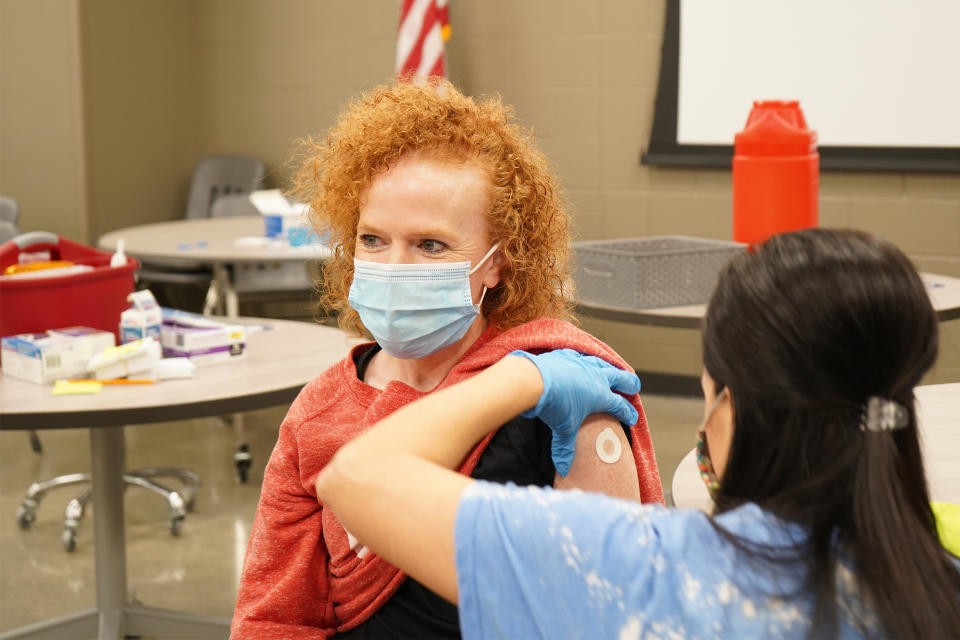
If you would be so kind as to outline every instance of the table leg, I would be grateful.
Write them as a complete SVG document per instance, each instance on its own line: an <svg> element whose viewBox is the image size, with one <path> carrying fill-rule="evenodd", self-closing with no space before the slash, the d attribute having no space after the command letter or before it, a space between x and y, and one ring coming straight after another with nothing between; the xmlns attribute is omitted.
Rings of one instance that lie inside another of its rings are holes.
<svg viewBox="0 0 960 640"><path fill-rule="evenodd" d="M220 291L225 303L225 313L227 317L235 318L239 315L238 310L238 296L233 283L229 269L226 264L218 263L214 265L214 276L218 282Z"/></svg>
<svg viewBox="0 0 960 640"><path fill-rule="evenodd" d="M123 640L127 634L152 637L221 640L229 635L230 619L226 618L127 604L126 554L124 532L124 477L125 449L123 427L90 428L91 445L92 486L94 505L94 546L97 607L70 614L0 633L0 640L56 640L96 636L101 640Z"/></svg>
<svg viewBox="0 0 960 640"><path fill-rule="evenodd" d="M124 531L123 478L125 452L123 427L91 428L92 483L94 506L94 538L95 570L97 593L97 607L100 613L99 639L122 639L126 632L125 608L126 604L126 561Z"/></svg>

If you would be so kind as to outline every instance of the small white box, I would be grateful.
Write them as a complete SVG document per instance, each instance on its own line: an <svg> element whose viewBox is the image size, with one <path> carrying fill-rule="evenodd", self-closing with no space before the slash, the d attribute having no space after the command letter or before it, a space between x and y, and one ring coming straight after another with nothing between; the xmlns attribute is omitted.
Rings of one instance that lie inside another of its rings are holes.
<svg viewBox="0 0 960 640"><path fill-rule="evenodd" d="M120 330L120 337L122 344L148 337L153 337L159 341L161 336L162 311L157 304L153 295L149 290L144 289L130 294L126 299L132 304L132 308L126 310L121 313Z"/></svg>
<svg viewBox="0 0 960 640"><path fill-rule="evenodd" d="M2 369L5 375L40 384L48 383L60 379L85 377L87 363L92 356L106 348L114 346L114 334L86 327L70 327L48 331L44 333L22 334L2 338Z"/></svg>

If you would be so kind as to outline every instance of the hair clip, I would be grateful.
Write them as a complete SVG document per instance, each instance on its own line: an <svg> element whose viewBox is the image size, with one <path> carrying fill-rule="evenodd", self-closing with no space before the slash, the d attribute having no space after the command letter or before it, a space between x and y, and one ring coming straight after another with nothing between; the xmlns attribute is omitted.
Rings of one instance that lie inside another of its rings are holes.
<svg viewBox="0 0 960 640"><path fill-rule="evenodd" d="M876 432L890 431L906 427L909 421L909 414L906 407L895 401L877 396L870 396L864 406L860 426L860 430Z"/></svg>

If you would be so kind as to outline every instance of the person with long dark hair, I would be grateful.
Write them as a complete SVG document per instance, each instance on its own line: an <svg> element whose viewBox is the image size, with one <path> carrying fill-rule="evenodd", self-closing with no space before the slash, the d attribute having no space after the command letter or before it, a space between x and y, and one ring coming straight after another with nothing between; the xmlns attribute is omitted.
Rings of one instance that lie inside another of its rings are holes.
<svg viewBox="0 0 960 640"><path fill-rule="evenodd" d="M459 606L464 637L626 638L669 637L960 637L960 561L941 546L931 508L919 442L913 390L937 357L937 320L922 283L908 259L890 243L856 231L805 230L772 238L754 252L733 258L722 272L708 306L703 333L705 416L698 434L699 469L717 505L714 514L644 505L588 493L489 485L450 472L479 438L514 414L537 415L557 433L593 411L622 415L624 398L637 385L634 375L572 351L512 354L474 378L401 409L340 450L316 481L317 495L365 544Z"/></svg>

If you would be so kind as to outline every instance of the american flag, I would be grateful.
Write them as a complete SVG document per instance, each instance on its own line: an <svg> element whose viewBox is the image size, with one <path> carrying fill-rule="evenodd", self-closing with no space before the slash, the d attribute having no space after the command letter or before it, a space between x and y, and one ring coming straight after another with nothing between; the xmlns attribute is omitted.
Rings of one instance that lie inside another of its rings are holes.
<svg viewBox="0 0 960 640"><path fill-rule="evenodd" d="M409 74L445 77L444 44L449 38L450 34L448 4L447 0L402 0L401 15L397 43L396 72L399 77Z"/></svg>

